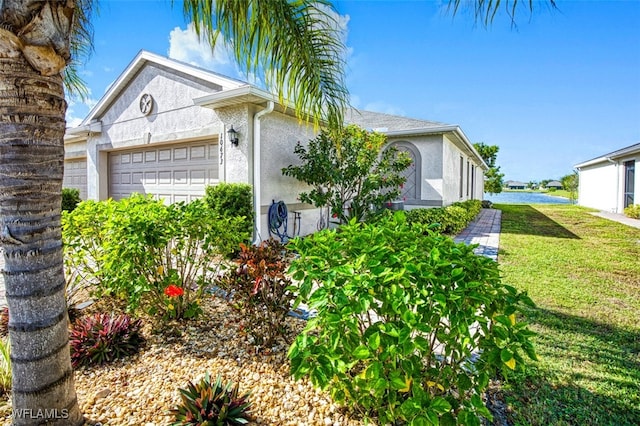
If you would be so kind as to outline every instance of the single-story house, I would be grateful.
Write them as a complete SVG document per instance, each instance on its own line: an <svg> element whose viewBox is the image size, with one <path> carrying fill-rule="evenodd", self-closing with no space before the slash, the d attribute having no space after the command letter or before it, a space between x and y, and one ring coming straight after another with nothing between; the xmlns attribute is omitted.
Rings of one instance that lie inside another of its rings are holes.
<svg viewBox="0 0 640 426"><path fill-rule="evenodd" d="M578 204L584 206L615 213L622 213L625 208L634 204L640 204L640 177L636 171L640 163L640 142L633 145L614 151L581 163L574 166L579 172Z"/></svg>
<svg viewBox="0 0 640 426"><path fill-rule="evenodd" d="M506 185L508 189L515 190L522 190L526 188L526 184L522 182L516 181L507 181Z"/></svg>
<svg viewBox="0 0 640 426"><path fill-rule="evenodd" d="M552 189L550 188L561 190L559 189L563 189L563 186L561 182L556 180L549 181L545 186L546 189Z"/></svg>
<svg viewBox="0 0 640 426"><path fill-rule="evenodd" d="M300 203L296 198L307 187L295 179L281 175L281 169L299 161L293 150L298 141L304 143L316 136L318 130L296 119L292 109L279 104L276 97L253 85L142 50L112 85L79 126L67 129L65 136L65 163L64 186L78 188L83 199L119 199L135 192L153 195L168 202L189 201L202 196L206 186L224 182L247 183L253 185L257 239L268 238L267 211L273 201L284 201L291 212L300 212L302 235L315 231L320 212L312 206ZM344 120L386 134L389 145L407 152L415 161L406 174L407 180L402 193L406 208L448 205L456 201L482 198L486 165L459 126L351 109ZM237 136L229 133L232 128Z"/></svg>

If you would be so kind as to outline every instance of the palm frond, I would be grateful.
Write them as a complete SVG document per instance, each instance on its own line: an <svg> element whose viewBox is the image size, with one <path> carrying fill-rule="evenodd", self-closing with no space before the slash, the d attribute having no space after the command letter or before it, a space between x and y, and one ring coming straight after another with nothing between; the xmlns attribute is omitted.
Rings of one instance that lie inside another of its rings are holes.
<svg viewBox="0 0 640 426"><path fill-rule="evenodd" d="M349 97L344 75L345 61L345 48L336 17L337 13L328 0L215 0L184 0L184 15L193 21L196 33L214 45L220 35L233 49L235 59L246 73L263 76L267 87L276 93L281 103L292 101L299 119L313 122L316 126L323 120L341 126Z"/></svg>
<svg viewBox="0 0 640 426"><path fill-rule="evenodd" d="M68 96L76 97L84 101L88 98L90 94L86 85L80 76L79 70L90 56L93 52L93 27L91 21L92 14L98 13L97 0L76 0L76 7L74 13L74 18L71 30L70 41L71 61L62 73L64 85Z"/></svg>
<svg viewBox="0 0 640 426"><path fill-rule="evenodd" d="M553 9L557 9L556 0L449 0L447 8L454 16L459 12L461 8L465 8L473 10L475 21L481 23L486 27L492 24L502 5L504 8L505 12L510 19L513 26L516 24L516 17L517 9L521 4L528 9L529 13L532 13L535 7L535 3L546 4Z"/></svg>

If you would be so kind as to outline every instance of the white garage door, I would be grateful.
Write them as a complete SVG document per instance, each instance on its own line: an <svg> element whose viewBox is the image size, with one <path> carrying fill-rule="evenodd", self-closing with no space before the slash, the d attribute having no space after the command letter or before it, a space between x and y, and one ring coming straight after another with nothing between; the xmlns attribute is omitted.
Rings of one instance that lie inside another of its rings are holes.
<svg viewBox="0 0 640 426"><path fill-rule="evenodd" d="M68 160L68 159L64 161L64 167L63 188L73 188L78 189L82 200L87 200L87 164L86 159L78 159Z"/></svg>
<svg viewBox="0 0 640 426"><path fill-rule="evenodd" d="M127 197L132 193L153 194L155 198L163 198L167 204L183 201L189 202L204 195L205 187L218 182L218 144L212 141L195 142L159 146L153 148L147 147L109 153L109 196L116 200Z"/></svg>

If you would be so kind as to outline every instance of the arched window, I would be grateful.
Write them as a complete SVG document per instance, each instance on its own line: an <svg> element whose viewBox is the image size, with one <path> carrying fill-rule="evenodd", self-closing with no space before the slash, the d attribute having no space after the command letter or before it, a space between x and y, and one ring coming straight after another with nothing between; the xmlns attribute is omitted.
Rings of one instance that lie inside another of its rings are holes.
<svg viewBox="0 0 640 426"><path fill-rule="evenodd" d="M395 147L398 151L407 153L412 160L412 164L402 173L406 179L406 182L402 188L400 198L406 202L409 202L413 200L420 200L421 194L421 157L419 151L412 143L405 141L391 143L390 147Z"/></svg>

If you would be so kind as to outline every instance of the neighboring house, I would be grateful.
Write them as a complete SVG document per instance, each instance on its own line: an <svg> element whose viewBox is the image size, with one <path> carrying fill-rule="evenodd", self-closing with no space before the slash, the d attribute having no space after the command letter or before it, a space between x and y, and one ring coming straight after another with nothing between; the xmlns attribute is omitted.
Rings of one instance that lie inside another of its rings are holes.
<svg viewBox="0 0 640 426"><path fill-rule="evenodd" d="M508 189L515 190L522 190L526 188L526 184L522 182L514 181L508 181L506 185Z"/></svg>
<svg viewBox="0 0 640 426"><path fill-rule="evenodd" d="M628 206L635 204L640 204L640 176L636 171L640 165L640 143L635 144L581 163L574 166L579 172L578 204L584 206L609 212L620 213Z"/></svg>
<svg viewBox="0 0 640 426"><path fill-rule="evenodd" d="M320 212L312 206L300 203L296 197L308 187L292 178L283 176L280 169L299 161L293 150L298 141L305 143L318 133L310 126L300 123L291 107L287 108L277 102L277 97L247 83L142 50L109 89L79 126L67 129L65 137L65 165L64 186L78 188L83 199L120 199L135 192L152 195L168 202L189 201L204 195L205 186L224 182L250 183L254 188L254 204L256 211L256 234L259 239L268 238L267 211L273 201L284 201L291 211L301 212L301 234L315 231ZM386 133L390 145L407 152L415 161L406 173L407 181L402 194L406 208L425 206L444 206L460 200L482 199L485 164L459 126L362 111L351 110L345 121ZM238 134L234 142L228 132L233 128Z"/></svg>
<svg viewBox="0 0 640 426"><path fill-rule="evenodd" d="M545 185L546 190L547 189L549 189L553 188L559 190L563 189L563 186L561 182L554 180L549 182Z"/></svg>

